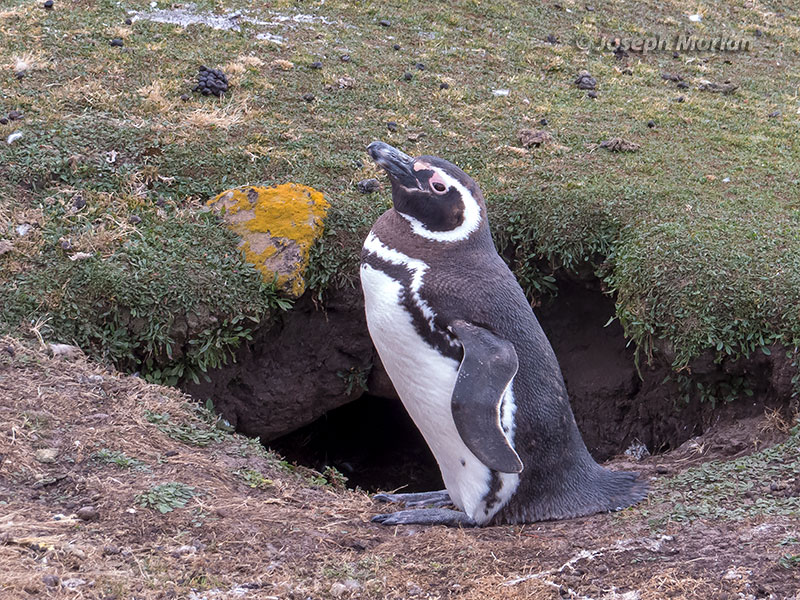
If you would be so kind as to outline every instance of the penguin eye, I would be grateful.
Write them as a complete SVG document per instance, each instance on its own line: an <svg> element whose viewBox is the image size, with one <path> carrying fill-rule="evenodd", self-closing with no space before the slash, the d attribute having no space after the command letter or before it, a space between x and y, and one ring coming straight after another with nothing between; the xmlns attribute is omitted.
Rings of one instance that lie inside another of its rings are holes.
<svg viewBox="0 0 800 600"><path fill-rule="evenodd" d="M439 181L435 181L431 183L431 185L432 189L437 193L443 193L447 190L446 185Z"/></svg>

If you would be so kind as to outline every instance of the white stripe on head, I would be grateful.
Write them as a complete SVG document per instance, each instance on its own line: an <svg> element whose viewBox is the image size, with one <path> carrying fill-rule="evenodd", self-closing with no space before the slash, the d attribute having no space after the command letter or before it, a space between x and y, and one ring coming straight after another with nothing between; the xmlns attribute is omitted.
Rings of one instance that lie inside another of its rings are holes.
<svg viewBox="0 0 800 600"><path fill-rule="evenodd" d="M463 220L462 224L452 230L444 231L430 231L420 220L399 211L397 212L410 223L413 233L427 239L442 242L452 242L465 240L481 226L481 217L480 206L469 190L456 179L440 169L435 167L430 168L443 179L447 186L455 189L460 193L464 207Z"/></svg>

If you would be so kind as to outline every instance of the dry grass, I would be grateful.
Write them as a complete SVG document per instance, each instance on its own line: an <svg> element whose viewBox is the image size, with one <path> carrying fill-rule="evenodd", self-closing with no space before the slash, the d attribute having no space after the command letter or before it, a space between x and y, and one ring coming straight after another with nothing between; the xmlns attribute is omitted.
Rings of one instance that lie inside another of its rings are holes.
<svg viewBox="0 0 800 600"><path fill-rule="evenodd" d="M368 522L377 509L366 495L320 484L319 475L302 467L293 469L252 441L228 435L204 448L177 440L152 415L169 415L167 423L203 433L211 427L180 392L107 370L82 358L57 358L5 336L0 343L0 597L106 597L151 599L187 596L194 589L202 597L227 598L455 598L491 600L525 598L681 598L706 600L714 590L735 593L758 585L781 596L800 585L800 574L778 566L782 541L799 530L797 520L775 519L766 522L670 524L667 537L649 530L645 515L657 509L652 503L616 516L602 515L572 521L472 530L414 527L385 528ZM174 480L197 490L185 506L162 515L139 504L137 495ZM100 519L82 522L75 513L85 505L96 507ZM55 462L42 462L41 450L55 450ZM269 482L247 481L242 473L257 473ZM659 457L659 464L669 464L669 457Z"/></svg>

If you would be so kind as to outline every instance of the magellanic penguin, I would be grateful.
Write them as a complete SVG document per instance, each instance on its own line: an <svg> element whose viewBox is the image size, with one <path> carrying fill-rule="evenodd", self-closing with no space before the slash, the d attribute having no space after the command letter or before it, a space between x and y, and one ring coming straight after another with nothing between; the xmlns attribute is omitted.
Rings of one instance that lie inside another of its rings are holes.
<svg viewBox="0 0 800 600"><path fill-rule="evenodd" d="M485 203L478 185L458 167L434 155L413 158L382 142L372 142L367 149L374 161L387 172L391 182L393 206L376 221L364 244L360 271L369 332L382 362L410 416L423 435L440 467L447 491L416 494L380 494L377 500L401 502L414 508L376 516L373 520L391 525L405 523L473 526L570 518L627 507L645 498L648 486L633 473L610 471L598 465L589 454L577 428L557 359L520 286L495 249L489 230ZM442 508L450 503L460 510Z"/></svg>

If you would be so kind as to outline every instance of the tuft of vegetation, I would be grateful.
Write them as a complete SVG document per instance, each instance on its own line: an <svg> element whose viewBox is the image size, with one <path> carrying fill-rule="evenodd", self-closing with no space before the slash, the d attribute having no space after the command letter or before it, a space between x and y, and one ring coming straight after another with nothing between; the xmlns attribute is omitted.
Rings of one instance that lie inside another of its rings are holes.
<svg viewBox="0 0 800 600"><path fill-rule="evenodd" d="M163 514L171 511L177 508L181 508L185 507L188 501L197 495L195 488L191 486L178 482L169 482L164 484L154 485L148 490L136 496L135 500L141 507L154 509Z"/></svg>
<svg viewBox="0 0 800 600"><path fill-rule="evenodd" d="M239 477L250 487L256 489L261 489L270 487L273 485L273 481L265 477L260 471L250 468L241 468L234 472Z"/></svg>
<svg viewBox="0 0 800 600"><path fill-rule="evenodd" d="M159 430L171 438L189 445L201 447L205 447L217 442L223 441L227 434L223 431L210 427L206 424L199 424L191 422L185 423L171 423L171 414L165 413L157 413L147 410L145 414L146 419L157 426Z"/></svg>
<svg viewBox="0 0 800 600"><path fill-rule="evenodd" d="M127 456L123 451L112 450L104 448L99 451L94 453L91 457L95 460L102 463L113 465L121 469L128 469L142 471L149 470L149 467L143 462L135 458Z"/></svg>

